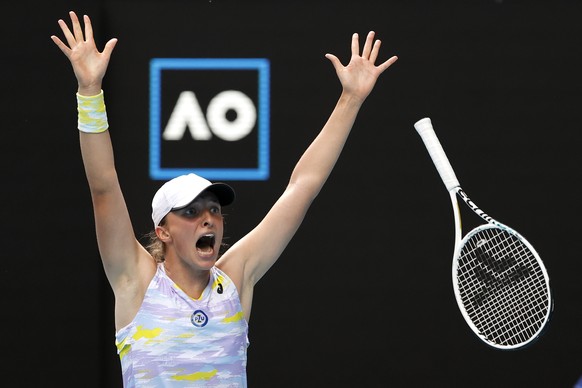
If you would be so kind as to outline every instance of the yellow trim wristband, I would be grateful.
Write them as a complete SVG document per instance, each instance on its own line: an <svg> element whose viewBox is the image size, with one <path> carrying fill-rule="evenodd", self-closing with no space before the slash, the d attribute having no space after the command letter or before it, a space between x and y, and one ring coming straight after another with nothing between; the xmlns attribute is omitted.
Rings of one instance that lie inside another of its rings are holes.
<svg viewBox="0 0 582 388"><path fill-rule="evenodd" d="M100 133L106 131L108 128L108 124L106 110L104 102L104 97L102 89L99 94L94 96L83 96L78 93L76 94L78 106L77 105L78 115L78 129L83 132L88 133Z"/></svg>

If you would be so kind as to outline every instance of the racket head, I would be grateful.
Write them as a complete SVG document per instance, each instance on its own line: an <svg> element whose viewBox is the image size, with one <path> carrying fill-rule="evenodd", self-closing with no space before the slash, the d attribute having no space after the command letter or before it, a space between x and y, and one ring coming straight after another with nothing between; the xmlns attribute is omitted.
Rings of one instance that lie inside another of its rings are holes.
<svg viewBox="0 0 582 388"><path fill-rule="evenodd" d="M478 226L465 235L455 250L453 261L453 286L458 305L466 321L473 331L483 342L497 349L510 350L524 347L532 343L541 335L547 324L553 309L553 301L548 274L539 254L525 238L512 229L497 222Z"/></svg>

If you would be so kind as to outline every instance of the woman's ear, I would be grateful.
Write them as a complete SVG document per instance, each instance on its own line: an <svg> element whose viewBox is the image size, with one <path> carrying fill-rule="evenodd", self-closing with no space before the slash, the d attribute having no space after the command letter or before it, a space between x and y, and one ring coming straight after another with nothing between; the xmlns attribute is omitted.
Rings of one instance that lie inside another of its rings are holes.
<svg viewBox="0 0 582 388"><path fill-rule="evenodd" d="M168 231L165 227L161 226L157 226L155 229L155 232L158 238L163 242L168 242L171 238L171 237Z"/></svg>

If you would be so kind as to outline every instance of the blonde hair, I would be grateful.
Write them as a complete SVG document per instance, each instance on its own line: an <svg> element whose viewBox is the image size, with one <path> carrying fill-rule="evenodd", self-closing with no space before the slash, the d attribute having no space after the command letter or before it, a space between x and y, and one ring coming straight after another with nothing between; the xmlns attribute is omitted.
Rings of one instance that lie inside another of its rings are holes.
<svg viewBox="0 0 582 388"><path fill-rule="evenodd" d="M154 229L145 236L149 240L146 246L147 250L154 259L156 263L161 263L165 261L165 245L157 236Z"/></svg>

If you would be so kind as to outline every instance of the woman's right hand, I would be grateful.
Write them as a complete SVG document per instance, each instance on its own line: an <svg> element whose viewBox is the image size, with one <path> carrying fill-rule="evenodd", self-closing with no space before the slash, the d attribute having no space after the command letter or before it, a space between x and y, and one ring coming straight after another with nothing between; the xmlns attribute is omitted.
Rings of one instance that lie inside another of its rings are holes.
<svg viewBox="0 0 582 388"><path fill-rule="evenodd" d="M69 12L72 24L72 32L69 28L64 20L60 19L58 23L68 44L66 44L58 37L52 34L51 38L53 41L69 59L78 82L78 93L87 96L91 96L99 94L101 90L102 80L104 76L113 50L117 42L116 38L110 39L106 44L102 52L98 51L95 44L91 22L87 15L84 16L85 33L84 34L79 20L74 11Z"/></svg>

